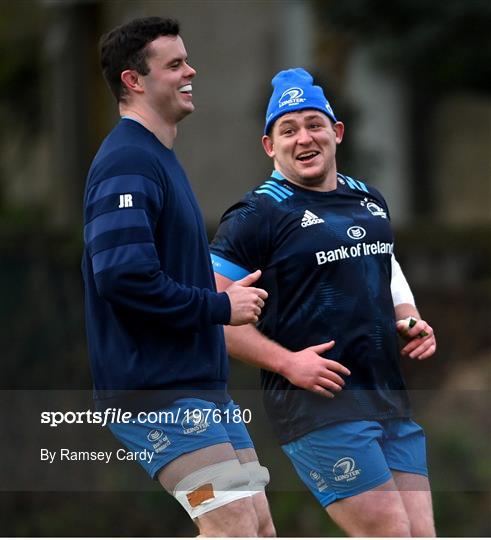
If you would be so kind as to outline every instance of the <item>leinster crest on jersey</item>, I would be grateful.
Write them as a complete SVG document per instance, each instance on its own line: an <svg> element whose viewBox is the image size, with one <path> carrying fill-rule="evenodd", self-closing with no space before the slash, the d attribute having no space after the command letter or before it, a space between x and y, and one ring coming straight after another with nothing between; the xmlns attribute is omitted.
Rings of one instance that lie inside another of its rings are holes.
<svg viewBox="0 0 491 540"><path fill-rule="evenodd" d="M360 200L360 205L366 208L373 216L377 216L382 218L385 219L387 218L387 214L385 210L378 204L376 202L365 197L361 202Z"/></svg>

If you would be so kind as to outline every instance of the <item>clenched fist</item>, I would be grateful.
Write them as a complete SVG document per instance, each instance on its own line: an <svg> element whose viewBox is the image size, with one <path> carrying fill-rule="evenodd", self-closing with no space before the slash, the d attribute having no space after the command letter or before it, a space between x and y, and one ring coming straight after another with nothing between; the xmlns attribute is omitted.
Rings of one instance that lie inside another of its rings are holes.
<svg viewBox="0 0 491 540"><path fill-rule="evenodd" d="M230 325L237 326L252 323L256 323L259 319L261 311L265 304L264 301L268 298L268 293L264 290L250 286L259 279L262 271L258 270L231 284L225 291L229 297L231 305L231 314Z"/></svg>

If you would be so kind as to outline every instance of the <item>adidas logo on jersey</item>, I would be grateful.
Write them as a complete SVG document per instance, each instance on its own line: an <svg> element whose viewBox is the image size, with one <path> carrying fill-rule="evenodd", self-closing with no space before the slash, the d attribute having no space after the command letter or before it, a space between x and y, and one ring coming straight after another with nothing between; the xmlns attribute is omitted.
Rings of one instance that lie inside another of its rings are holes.
<svg viewBox="0 0 491 540"><path fill-rule="evenodd" d="M315 224L324 223L324 220L320 218L311 212L307 210L306 210L303 217L301 222L301 226L304 228Z"/></svg>

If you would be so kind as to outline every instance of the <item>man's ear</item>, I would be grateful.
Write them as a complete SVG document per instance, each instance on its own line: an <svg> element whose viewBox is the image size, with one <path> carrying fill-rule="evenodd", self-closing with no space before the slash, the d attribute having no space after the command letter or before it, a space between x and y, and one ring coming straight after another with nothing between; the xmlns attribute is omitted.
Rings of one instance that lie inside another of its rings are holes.
<svg viewBox="0 0 491 540"><path fill-rule="evenodd" d="M137 71L128 69L129 70L124 70L121 74L121 80L125 88L130 91L138 93L143 93L143 87L141 83L140 75Z"/></svg>
<svg viewBox="0 0 491 540"><path fill-rule="evenodd" d="M339 144L342 142L344 134L344 124L341 122L336 122L333 126L333 128L336 134L336 143Z"/></svg>
<svg viewBox="0 0 491 540"><path fill-rule="evenodd" d="M264 149L269 158L274 158L275 155L273 142L270 136L266 135L265 134L262 138L262 144Z"/></svg>

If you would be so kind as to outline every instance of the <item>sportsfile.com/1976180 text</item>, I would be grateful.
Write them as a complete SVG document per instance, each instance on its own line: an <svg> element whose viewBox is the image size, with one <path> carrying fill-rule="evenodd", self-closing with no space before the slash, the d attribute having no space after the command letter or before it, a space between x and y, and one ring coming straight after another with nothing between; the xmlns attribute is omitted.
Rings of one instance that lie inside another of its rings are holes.
<svg viewBox="0 0 491 540"><path fill-rule="evenodd" d="M172 411L141 411L136 414L119 408L109 408L102 411L94 411L90 410L82 411L41 411L41 424L46 424L50 427L57 427L63 424L97 424L103 427L113 423L139 423L162 424L175 424L183 421L199 423L218 423L222 422L231 423L250 423L252 419L252 413L250 409L223 410L211 408L189 409L178 408Z"/></svg>

